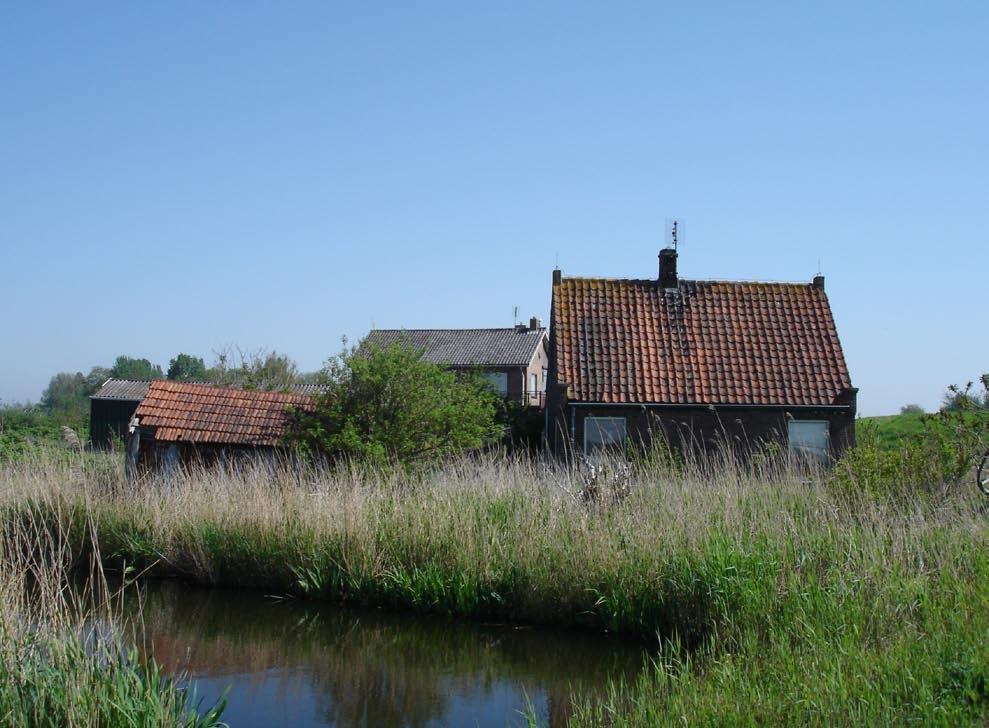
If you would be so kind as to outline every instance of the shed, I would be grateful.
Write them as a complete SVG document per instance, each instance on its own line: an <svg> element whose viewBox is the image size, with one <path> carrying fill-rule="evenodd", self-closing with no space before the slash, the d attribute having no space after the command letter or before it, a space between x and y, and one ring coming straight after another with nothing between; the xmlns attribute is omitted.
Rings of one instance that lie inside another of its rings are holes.
<svg viewBox="0 0 989 728"><path fill-rule="evenodd" d="M143 470L159 466L171 467L177 464L224 462L239 456L272 456L284 449L282 440L292 420L291 409L304 410L312 406L311 394L236 389L211 385L157 380L150 383L147 394L134 413L134 422L128 449L131 465Z"/></svg>
<svg viewBox="0 0 989 728"><path fill-rule="evenodd" d="M110 378L90 398L90 441L93 449L111 449L115 441L125 442L128 436L129 423L142 399L146 396L151 382Z"/></svg>

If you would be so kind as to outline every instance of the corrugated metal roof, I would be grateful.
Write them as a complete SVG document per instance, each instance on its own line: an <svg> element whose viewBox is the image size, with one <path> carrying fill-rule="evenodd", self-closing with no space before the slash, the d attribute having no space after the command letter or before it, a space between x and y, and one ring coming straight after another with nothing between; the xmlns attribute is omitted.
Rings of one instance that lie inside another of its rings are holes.
<svg viewBox="0 0 989 728"><path fill-rule="evenodd" d="M423 358L428 361L453 367L524 367L529 365L546 336L546 328L497 328L493 329L408 329L394 330L380 329L372 330L362 342L361 349L365 351L372 347L383 348L396 343L403 343L423 351Z"/></svg>
<svg viewBox="0 0 989 728"><path fill-rule="evenodd" d="M104 399L138 401L142 400L146 395L150 385L150 381L143 381L116 379L111 378L106 381L97 392L90 396L93 399Z"/></svg>
<svg viewBox="0 0 989 728"><path fill-rule="evenodd" d="M655 280L564 278L553 286L552 322L558 381L567 385L573 401L616 403L743 404L770 405L830 405L852 385L825 290L811 284L755 283L681 280L676 289L665 289Z"/></svg>
<svg viewBox="0 0 989 728"><path fill-rule="evenodd" d="M91 395L91 399L106 399L140 401L147 395L151 381L112 379L106 381L97 392ZM324 385L314 384L295 384L286 388L294 394L315 395L325 390ZM207 382L190 382L188 383L209 386L225 386L219 384Z"/></svg>
<svg viewBox="0 0 989 728"><path fill-rule="evenodd" d="M234 389L208 385L158 380L150 383L149 391L135 412L141 428L153 429L155 441L266 446L278 445L290 422L289 407L305 409L312 405L312 397L302 394Z"/></svg>

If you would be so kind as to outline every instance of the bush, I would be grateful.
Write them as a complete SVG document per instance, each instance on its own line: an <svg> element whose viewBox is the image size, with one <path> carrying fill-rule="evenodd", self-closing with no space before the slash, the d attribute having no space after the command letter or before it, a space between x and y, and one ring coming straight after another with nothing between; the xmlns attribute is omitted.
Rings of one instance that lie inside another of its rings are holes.
<svg viewBox="0 0 989 728"><path fill-rule="evenodd" d="M85 421L72 420L63 413L54 414L36 406L16 406L0 407L0 462L21 457L27 453L45 447L59 444L61 440L61 425L67 423L79 428L77 434L84 439L86 435Z"/></svg>
<svg viewBox="0 0 989 728"><path fill-rule="evenodd" d="M856 430L857 445L846 453L836 467L831 481L842 487L863 489L873 494L890 494L904 489L926 491L956 484L971 472L976 457L983 452L989 443L989 411L977 406L946 407L936 414L925 414L917 417L919 428L903 433L893 445L884 438L876 423L860 423ZM987 395L972 395L970 386L964 389L954 387L949 390L964 393L966 402L984 400ZM989 378L983 377L983 384L989 395Z"/></svg>
<svg viewBox="0 0 989 728"><path fill-rule="evenodd" d="M478 374L460 376L436 364L423 360L421 351L398 344L386 348L344 353L332 360L321 375L326 390L316 397L314 411L296 413L296 422L287 439L305 452L334 459L353 458L378 464L429 461L466 450L479 448L498 439L503 432L496 420L498 397Z"/></svg>

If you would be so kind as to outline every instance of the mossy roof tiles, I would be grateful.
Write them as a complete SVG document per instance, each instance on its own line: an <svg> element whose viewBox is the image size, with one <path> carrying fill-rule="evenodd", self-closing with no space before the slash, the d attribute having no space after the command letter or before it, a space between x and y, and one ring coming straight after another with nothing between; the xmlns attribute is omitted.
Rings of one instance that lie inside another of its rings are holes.
<svg viewBox="0 0 989 728"><path fill-rule="evenodd" d="M209 385L157 380L150 383L148 392L135 412L141 427L153 430L155 441L261 446L273 446L278 445L290 421L289 407L304 409L311 406L312 398L304 394L233 389Z"/></svg>
<svg viewBox="0 0 989 728"><path fill-rule="evenodd" d="M552 334L558 381L567 385L571 402L772 405L831 405L851 383L827 296L822 288L808 284L681 280L676 288L664 289L656 280L563 278L553 286Z"/></svg>

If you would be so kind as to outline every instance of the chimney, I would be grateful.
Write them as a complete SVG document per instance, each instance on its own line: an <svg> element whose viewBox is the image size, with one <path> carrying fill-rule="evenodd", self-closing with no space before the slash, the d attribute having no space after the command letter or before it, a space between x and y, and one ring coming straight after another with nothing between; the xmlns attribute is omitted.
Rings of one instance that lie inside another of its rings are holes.
<svg viewBox="0 0 989 728"><path fill-rule="evenodd" d="M822 275L816 275L813 280L813 287L821 290L825 290L825 277Z"/></svg>
<svg viewBox="0 0 989 728"><path fill-rule="evenodd" d="M665 248L659 252L659 283L664 288L675 288L678 286L677 265L677 253L675 249L671 248Z"/></svg>
<svg viewBox="0 0 989 728"><path fill-rule="evenodd" d="M560 268L556 267L553 271L552 277L552 281L553 285L557 285L561 283L562 279L562 274Z"/></svg>
<svg viewBox="0 0 989 728"><path fill-rule="evenodd" d="M537 317L530 317L529 328L531 330L537 330L541 328L541 320Z"/></svg>

